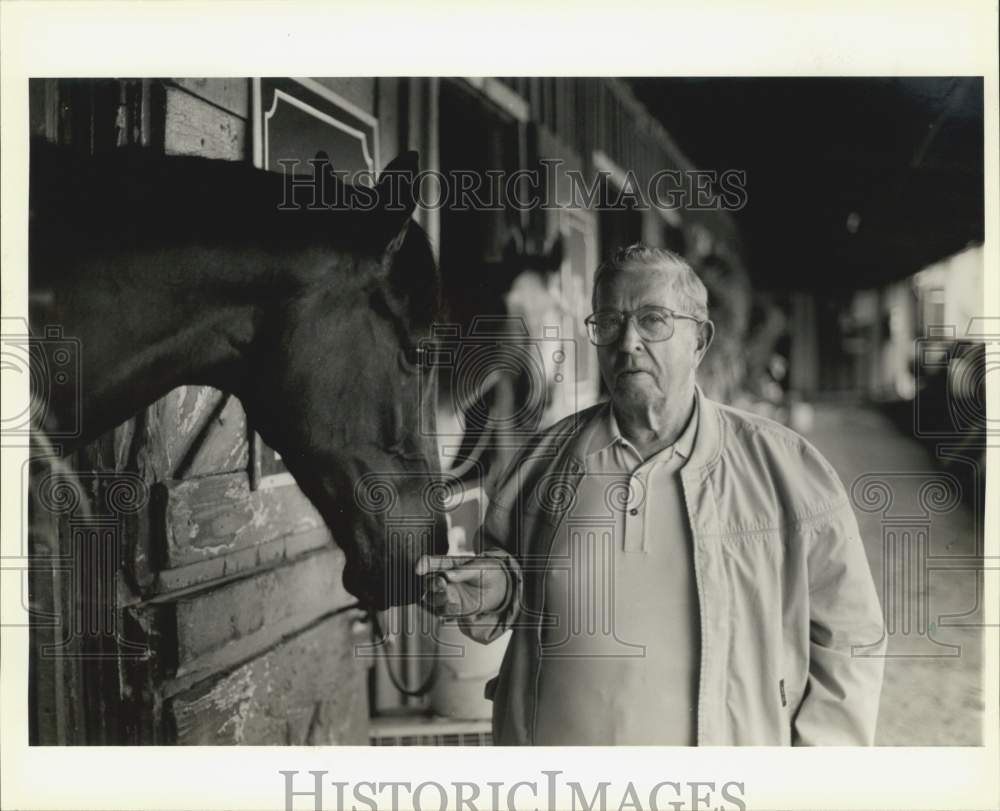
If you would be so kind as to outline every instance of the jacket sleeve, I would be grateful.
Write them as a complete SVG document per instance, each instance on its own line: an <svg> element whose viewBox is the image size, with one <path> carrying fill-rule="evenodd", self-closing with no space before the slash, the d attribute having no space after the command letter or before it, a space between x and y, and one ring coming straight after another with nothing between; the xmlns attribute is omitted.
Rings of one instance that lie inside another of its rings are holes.
<svg viewBox="0 0 1000 811"><path fill-rule="evenodd" d="M523 597L523 573L514 553L506 548L511 534L511 510L506 506L505 493L510 490L516 463L516 459L509 466L495 486L489 492L490 503L482 526L477 534L475 546L479 555L496 558L503 562L508 576L508 586L506 596L499 610L479 613L459 619L459 628L467 637L486 645L501 636L513 625L519 615Z"/></svg>
<svg viewBox="0 0 1000 811"><path fill-rule="evenodd" d="M882 613L856 520L845 494L840 506L823 516L800 524L801 538L807 549L810 624L809 639L809 675L803 699L793 721L792 745L873 745L882 681L886 641Z"/></svg>
<svg viewBox="0 0 1000 811"><path fill-rule="evenodd" d="M519 613L523 584L520 567L515 558L504 549L495 546L483 549L480 555L499 559L504 563L508 578L507 594L500 608L491 612L483 612L460 618L458 623L461 631L470 638L485 645L501 636L513 625Z"/></svg>
<svg viewBox="0 0 1000 811"><path fill-rule="evenodd" d="M586 425L600 406L594 406L587 410L570 415L524 444L500 475L488 489L489 504L483 525L478 532L475 546L479 554L502 559L509 575L507 597L499 611L483 612L460 620L459 627L468 637L485 644L501 636L519 621L526 622L528 613L524 606L524 568L519 564L529 542L530 530L518 518L522 511L514 508L518 505L524 507L538 481L538 474L551 469L567 447L566 443L577 435L582 426Z"/></svg>

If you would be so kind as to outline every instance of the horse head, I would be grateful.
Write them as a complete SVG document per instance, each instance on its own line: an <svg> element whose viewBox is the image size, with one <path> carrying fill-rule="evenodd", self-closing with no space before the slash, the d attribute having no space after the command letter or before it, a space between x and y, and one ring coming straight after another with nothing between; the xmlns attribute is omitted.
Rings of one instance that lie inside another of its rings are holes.
<svg viewBox="0 0 1000 811"><path fill-rule="evenodd" d="M436 263L425 231L411 218L414 208L411 182L416 172L417 154L410 152L390 163L375 189L365 190L366 210L334 213L344 221L331 224L331 242L337 249L309 275L299 277L301 287L265 311L253 337L251 377L241 395L251 423L280 455L299 486L317 507L346 556L344 582L348 590L372 608L411 603L420 595L413 566L422 554L443 554L447 548L438 452L432 435L435 394L431 373L421 362L423 338L428 335L439 304L440 285Z"/></svg>
<svg viewBox="0 0 1000 811"><path fill-rule="evenodd" d="M390 165L375 187L328 186L339 198L299 199L324 176L287 178L237 163L122 149L92 158L41 142L33 142L29 244L33 329L55 324L84 348L87 373L54 391L47 401L54 425L80 424L75 441L86 442L119 424L179 385L210 385L240 397L250 424L281 456L291 474L322 515L346 556L345 587L372 608L416 600L414 565L422 552L441 552L446 547L437 454L433 439L433 385L417 362L421 340L435 318L440 291L438 269L425 232L411 220L416 153L408 153Z"/></svg>

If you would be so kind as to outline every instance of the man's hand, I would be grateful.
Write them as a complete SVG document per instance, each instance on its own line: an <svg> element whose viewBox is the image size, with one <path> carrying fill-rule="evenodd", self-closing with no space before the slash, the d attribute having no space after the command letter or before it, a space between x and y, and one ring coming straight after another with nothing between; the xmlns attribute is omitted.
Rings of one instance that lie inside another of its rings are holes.
<svg viewBox="0 0 1000 811"><path fill-rule="evenodd" d="M501 560L486 556L422 556L416 566L415 573L424 577L425 587L421 603L432 613L445 617L467 617L486 612L494 612L505 606L511 586L509 573Z"/></svg>

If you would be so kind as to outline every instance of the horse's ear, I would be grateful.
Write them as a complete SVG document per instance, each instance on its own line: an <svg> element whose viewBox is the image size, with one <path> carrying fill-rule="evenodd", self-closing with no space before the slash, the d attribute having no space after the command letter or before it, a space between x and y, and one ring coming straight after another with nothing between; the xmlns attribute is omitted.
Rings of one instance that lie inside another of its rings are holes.
<svg viewBox="0 0 1000 811"><path fill-rule="evenodd" d="M416 205L415 189L419 164L419 154L412 150L403 153L390 162L380 175L376 187L376 192L378 199L380 226L378 230L378 238L386 253L393 253L400 248L406 235L407 227Z"/></svg>
<svg viewBox="0 0 1000 811"><path fill-rule="evenodd" d="M557 233L552 245L543 258L543 269L547 271L552 272L559 270L562 266L564 255L564 241L561 233Z"/></svg>
<svg viewBox="0 0 1000 811"><path fill-rule="evenodd" d="M344 183L334 172L334 168L329 156L325 150L318 150L313 158L307 162L312 166L314 178L319 179L321 175L326 175L325 179L327 183L333 183L342 188Z"/></svg>
<svg viewBox="0 0 1000 811"><path fill-rule="evenodd" d="M508 268L516 268L519 270L523 268L524 242L523 236L519 228L512 226L508 229L507 239L504 245L502 256L503 265Z"/></svg>

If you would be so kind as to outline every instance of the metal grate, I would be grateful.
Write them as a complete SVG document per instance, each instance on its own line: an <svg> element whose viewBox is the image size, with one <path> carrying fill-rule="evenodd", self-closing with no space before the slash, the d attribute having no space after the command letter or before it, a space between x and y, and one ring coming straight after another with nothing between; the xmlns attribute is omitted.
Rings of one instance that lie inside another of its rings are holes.
<svg viewBox="0 0 1000 811"><path fill-rule="evenodd" d="M491 725L488 720L456 720L423 714L415 715L406 715L400 713L371 719L369 741L371 746L487 746L492 745Z"/></svg>
<svg viewBox="0 0 1000 811"><path fill-rule="evenodd" d="M478 733L406 735L396 736L370 736L370 745L375 746L487 746L492 745L492 737L489 731Z"/></svg>

